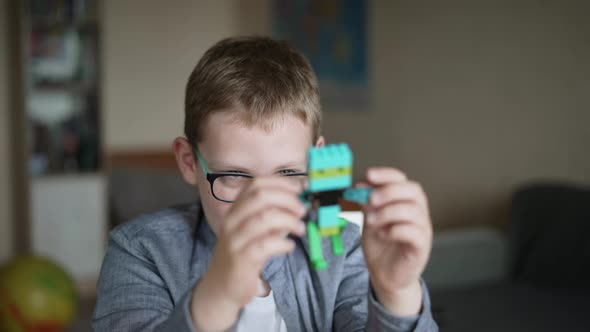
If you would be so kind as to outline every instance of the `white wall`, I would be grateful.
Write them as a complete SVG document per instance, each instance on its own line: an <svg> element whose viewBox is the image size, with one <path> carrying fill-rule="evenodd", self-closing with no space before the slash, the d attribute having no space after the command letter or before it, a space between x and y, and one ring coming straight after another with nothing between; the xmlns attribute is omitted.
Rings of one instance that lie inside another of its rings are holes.
<svg viewBox="0 0 590 332"><path fill-rule="evenodd" d="M184 88L190 72L206 49L221 38L229 36L236 32L233 1L179 0L168 2L157 0L106 0L103 6L104 19L103 24L103 105L105 142L108 150L135 149L169 148L174 137L182 134L184 114Z"/></svg>
<svg viewBox="0 0 590 332"><path fill-rule="evenodd" d="M496 2L492 5L463 1L433 2L428 6L406 1L379 1L374 11L373 36L376 121L369 125L383 124L370 134L365 144L378 147L366 152L362 159L397 165L424 184L430 195L435 222L487 222L503 216L509 193L517 185L535 178L557 178L590 184L590 155L587 151L590 143L590 82L590 45L587 41L590 25L587 17L589 2L573 1L551 2ZM326 127L329 134L354 140L355 135L346 135L341 128ZM327 121L352 124L351 117L328 117ZM382 153L386 141L389 153Z"/></svg>
<svg viewBox="0 0 590 332"><path fill-rule="evenodd" d="M557 178L590 183L589 125L590 121L590 45L587 41L590 25L586 14L590 8L589 2L571 0L557 2L499 1L433 1L429 2L370 0L369 47L372 88L371 108L366 112L346 113L326 109L324 131L329 141L349 141L356 155L356 176L369 165L382 164L399 167L424 185L429 195L435 224L498 222L504 219L509 195L515 186L534 178ZM161 2L150 1L139 11L138 1L111 1L106 2L105 37L105 114L107 149L168 147L170 139L182 131L183 88L189 72L205 49L216 40L227 35L271 32L269 0L254 0L239 2L179 2L171 9Z"/></svg>
<svg viewBox="0 0 590 332"><path fill-rule="evenodd" d="M357 177L368 166L377 164L392 165L402 169L425 186L430 199L435 224L498 222L504 219L510 192L520 183L539 178L557 178L590 184L590 68L589 19L590 3L581 1L540 2L536 1L404 1L370 0L369 38L370 72L372 79L372 104L366 113L344 113L328 108L325 113L324 131L329 141L348 141L355 152ZM261 10L262 16L245 19L241 31L263 33L269 26L267 11ZM264 9L271 2L256 0L257 5Z"/></svg>
<svg viewBox="0 0 590 332"><path fill-rule="evenodd" d="M9 111L8 92L8 49L7 36L8 38L8 21L5 0L0 0L0 263L9 258L12 253L12 237L13 233L12 224L12 206L11 183L11 154L10 150L11 138L9 133L10 115Z"/></svg>

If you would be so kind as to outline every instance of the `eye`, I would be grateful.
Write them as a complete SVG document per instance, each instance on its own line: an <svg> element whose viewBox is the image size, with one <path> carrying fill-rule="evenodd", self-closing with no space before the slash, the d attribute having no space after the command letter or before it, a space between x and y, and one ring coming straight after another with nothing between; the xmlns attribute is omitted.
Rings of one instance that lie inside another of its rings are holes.
<svg viewBox="0 0 590 332"><path fill-rule="evenodd" d="M233 170L228 170L223 172L223 173L227 174L221 178L225 181L229 181L236 182L247 181L250 176L249 174L241 171Z"/></svg>
<svg viewBox="0 0 590 332"><path fill-rule="evenodd" d="M241 171L235 170L224 170L226 171L222 171L222 173L234 173L238 175L238 176L241 175L249 175L246 173Z"/></svg>
<svg viewBox="0 0 590 332"><path fill-rule="evenodd" d="M278 174L283 175L298 173L297 171L290 169L286 169L284 170L280 170L278 173Z"/></svg>

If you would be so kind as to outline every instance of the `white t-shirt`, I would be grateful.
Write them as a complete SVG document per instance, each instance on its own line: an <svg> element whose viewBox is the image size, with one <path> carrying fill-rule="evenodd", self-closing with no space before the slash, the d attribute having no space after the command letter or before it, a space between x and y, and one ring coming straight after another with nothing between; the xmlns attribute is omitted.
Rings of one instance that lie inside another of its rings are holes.
<svg viewBox="0 0 590 332"><path fill-rule="evenodd" d="M237 330L239 332L259 331L264 332L287 332L285 322L277 309L272 290L266 297L255 297L250 303L245 306L241 317L238 323Z"/></svg>

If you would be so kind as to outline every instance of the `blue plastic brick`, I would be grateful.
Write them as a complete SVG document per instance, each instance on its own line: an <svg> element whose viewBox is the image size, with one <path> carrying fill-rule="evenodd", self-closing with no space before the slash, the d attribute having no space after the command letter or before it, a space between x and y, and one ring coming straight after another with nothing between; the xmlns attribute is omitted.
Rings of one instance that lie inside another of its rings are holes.
<svg viewBox="0 0 590 332"><path fill-rule="evenodd" d="M350 188L346 190L345 191L343 195L343 199L360 204L365 204L368 202L370 195L372 191L372 188L366 187L360 187L358 188Z"/></svg>

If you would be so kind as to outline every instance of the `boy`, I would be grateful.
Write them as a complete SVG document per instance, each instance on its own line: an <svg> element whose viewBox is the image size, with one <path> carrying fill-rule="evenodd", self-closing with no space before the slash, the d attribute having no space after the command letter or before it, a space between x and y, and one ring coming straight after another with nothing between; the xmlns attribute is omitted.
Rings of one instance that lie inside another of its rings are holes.
<svg viewBox="0 0 590 332"><path fill-rule="evenodd" d="M311 146L321 147L325 141L320 134L321 118L317 79L305 58L285 43L262 37L223 39L207 51L190 76L186 87L185 108L185 137L174 139L173 148L179 168L185 180L199 189L200 202L141 217L113 230L98 285L98 295L93 324L95 331L346 331L436 331L437 327L432 318L427 290L420 278L428 259L432 240L432 229L425 195L418 184L408 181L404 174L392 168L370 168L365 182L375 188L365 209L366 219L362 239L357 226L350 225L341 233L346 254L333 258L325 248L328 269L317 271L310 268L303 216L306 210L297 197L305 180L307 150Z"/></svg>

